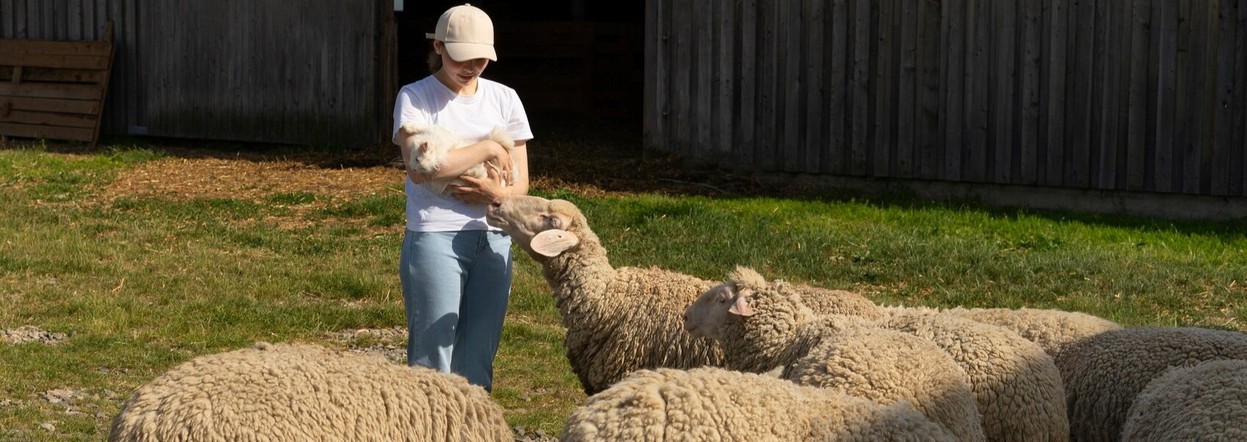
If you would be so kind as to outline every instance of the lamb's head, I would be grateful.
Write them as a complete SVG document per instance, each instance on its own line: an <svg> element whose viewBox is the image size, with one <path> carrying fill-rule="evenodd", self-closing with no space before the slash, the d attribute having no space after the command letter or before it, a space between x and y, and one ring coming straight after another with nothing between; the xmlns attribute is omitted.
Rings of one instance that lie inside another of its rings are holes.
<svg viewBox="0 0 1247 442"><path fill-rule="evenodd" d="M765 279L753 269L738 266L727 281L704 292L690 305L686 308L684 315L684 328L692 335L698 337L709 337L720 340L724 338L723 333L724 325L731 321L743 320L755 314L751 297L753 293L767 285Z"/></svg>
<svg viewBox="0 0 1247 442"><path fill-rule="evenodd" d="M411 135L410 142L410 162L409 167L420 172L432 173L441 167L446 158L446 152L457 147L462 143L452 132L441 126L406 122L401 127L401 131Z"/></svg>
<svg viewBox="0 0 1247 442"><path fill-rule="evenodd" d="M489 225L499 228L511 236L513 241L535 257L554 257L588 243L598 243L598 239L589 227L586 219L579 209L570 202L558 199L550 200L534 196L519 195L504 197L494 201L488 209L486 219Z"/></svg>

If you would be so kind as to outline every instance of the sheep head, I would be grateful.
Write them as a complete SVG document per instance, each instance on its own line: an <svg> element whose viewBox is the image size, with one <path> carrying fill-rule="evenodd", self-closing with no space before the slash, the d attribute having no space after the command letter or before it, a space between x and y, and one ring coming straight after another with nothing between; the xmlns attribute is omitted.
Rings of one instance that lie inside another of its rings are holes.
<svg viewBox="0 0 1247 442"><path fill-rule="evenodd" d="M766 286L766 280L754 270L738 266L729 280L704 292L691 304L686 309L684 315L684 329L694 336L720 339L722 327L733 317L748 318L755 314L750 295L755 291Z"/></svg>
<svg viewBox="0 0 1247 442"><path fill-rule="evenodd" d="M575 205L565 200L550 200L533 196L519 195L500 198L492 203L488 209L486 219L489 225L499 228L512 237L513 241L531 254L547 258L557 256L580 245L585 241L597 243L597 238L588 227L585 217Z"/></svg>

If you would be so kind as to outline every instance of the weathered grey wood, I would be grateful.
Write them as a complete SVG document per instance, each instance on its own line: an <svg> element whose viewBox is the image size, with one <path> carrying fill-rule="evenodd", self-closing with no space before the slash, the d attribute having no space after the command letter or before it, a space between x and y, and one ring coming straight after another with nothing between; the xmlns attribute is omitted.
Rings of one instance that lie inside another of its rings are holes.
<svg viewBox="0 0 1247 442"><path fill-rule="evenodd" d="M758 2L758 21L759 31L758 64L759 77L758 90L758 108L755 121L757 125L757 140L755 158L756 164L766 171L775 170L777 166L775 154L779 140L779 131L781 124L779 117L782 108L780 103L783 83L780 79L780 56L779 33L784 31L779 22L779 2Z"/></svg>
<svg viewBox="0 0 1247 442"><path fill-rule="evenodd" d="M805 102L803 114L792 119L804 124L804 154L800 160L800 166L797 170L809 173L819 173L823 171L822 160L828 145L825 135L826 129L826 116L828 89L825 76L827 66L825 62L827 43L826 33L828 21L824 0L803 0L801 9L803 27L808 30L808 39L802 40L801 49L805 72ZM796 36L789 37L800 39L802 35L798 29Z"/></svg>
<svg viewBox="0 0 1247 442"><path fill-rule="evenodd" d="M73 40L83 40L82 7L81 0L70 0L66 5L67 16L65 21L66 25L66 39Z"/></svg>
<svg viewBox="0 0 1247 442"><path fill-rule="evenodd" d="M694 152L690 144L692 133L691 125L692 99L691 88L693 61L692 55L693 35L693 26L671 26L671 37L674 56L672 64L672 74L673 80L672 87L673 105L671 122L672 126L671 130L676 142L672 145L676 153L687 154ZM688 24L693 18L693 1L674 2L673 14L680 17Z"/></svg>
<svg viewBox="0 0 1247 442"><path fill-rule="evenodd" d="M968 75L966 56L966 50L970 36L966 31L967 0L943 0L942 5L943 25L941 31L944 54L941 58L941 82L944 86L942 98L940 125L942 129L943 153L942 178L950 180L961 180L965 145L966 86Z"/></svg>
<svg viewBox="0 0 1247 442"><path fill-rule="evenodd" d="M1214 79L1210 83L1210 87L1214 88L1212 95L1216 106L1211 113L1212 118L1209 162L1208 166L1209 178L1209 189L1204 193L1221 196L1232 195L1229 188L1230 174L1229 165L1234 115L1232 107L1234 100L1234 89L1235 47L1233 43L1238 36L1236 27L1237 11L1237 2L1226 1L1219 4L1219 10L1209 12L1217 14L1209 18L1217 23L1216 28L1209 30L1215 33L1217 44L1210 45L1210 49L1215 49L1216 69L1209 69ZM1215 108L1223 109L1219 113ZM1239 119L1247 117L1239 115Z"/></svg>
<svg viewBox="0 0 1247 442"><path fill-rule="evenodd" d="M898 0L879 0L875 2L874 26L876 53L875 59L876 68L873 74L875 100L873 112L874 123L871 135L873 139L873 147L870 152L871 175L878 177L889 177L895 175L893 165L896 134L896 111L895 107L897 67L897 41L898 35L896 22L898 15Z"/></svg>
<svg viewBox="0 0 1247 442"><path fill-rule="evenodd" d="M716 18L712 12L712 0L695 0L690 2L693 7L694 30L696 42L693 48L695 54L693 68L696 73L691 89L695 97L695 114L688 119L694 130L696 144L691 146L700 146L713 147L713 101L716 92L713 81L714 25Z"/></svg>
<svg viewBox="0 0 1247 442"><path fill-rule="evenodd" d="M1038 183L1039 120L1040 110L1040 71L1042 47L1041 41L1042 29L1042 9L1041 0L1024 0L1023 6L1019 12L1021 17L1020 26L1022 26L1020 52L1021 84L1019 90L1020 117L1017 143L1019 150L1017 161L1019 169L1013 182L1018 184L1033 185Z"/></svg>
<svg viewBox="0 0 1247 442"><path fill-rule="evenodd" d="M1015 105L1015 89L1017 57L1016 49L1017 35L1017 1L992 1L992 11L996 32L991 41L992 52L991 59L993 80L991 87L993 98L990 102L992 126L989 128L990 140L989 156L992 160L989 180L993 182L1013 182L1013 151L1015 143L1015 121L1018 116L1018 109Z"/></svg>
<svg viewBox="0 0 1247 442"><path fill-rule="evenodd" d="M916 65L918 75L916 89L915 142L915 176L926 179L939 179L943 162L940 138L941 81L940 72L940 47L941 5L935 2L923 1L917 2L918 42Z"/></svg>
<svg viewBox="0 0 1247 442"><path fill-rule="evenodd" d="M1230 145L1231 150L1229 164L1230 176L1228 185L1230 193L1241 196L1247 196L1247 154L1247 87L1243 87L1247 82L1247 5L1238 2L1236 26L1237 34L1235 41L1236 62L1235 71L1235 87L1233 111L1233 133Z"/></svg>
<svg viewBox="0 0 1247 442"><path fill-rule="evenodd" d="M1071 26L1074 37L1073 63L1067 65L1067 70L1073 76L1066 82L1071 87L1067 90L1073 94L1066 99L1071 104L1066 115L1067 122L1066 144L1065 185L1069 187L1087 188L1090 184L1091 123L1093 115L1092 85L1095 81L1094 68L1096 58L1094 50L1095 20L1095 3L1082 1L1074 4L1071 12L1075 18Z"/></svg>
<svg viewBox="0 0 1247 442"><path fill-rule="evenodd" d="M1067 104L1067 69L1071 44L1069 38L1070 9L1067 0L1050 0L1045 17L1045 56L1047 61L1044 65L1044 111L1041 117L1043 161L1040 183L1049 186L1064 186L1065 129Z"/></svg>
<svg viewBox="0 0 1247 442"><path fill-rule="evenodd" d="M1094 143L1098 150L1098 158L1093 161L1095 188L1112 190L1119 188L1116 180L1118 173L1118 112L1122 81L1120 75L1121 54L1130 52L1121 46L1121 37L1123 33L1119 24L1124 14L1113 13L1113 9L1118 9L1130 3L1119 4L1106 2L1101 2L1096 5L1101 18L1097 24L1097 39L1100 41L1097 52L1104 55L1096 57L1099 64L1097 69L1100 93L1096 95L1097 125L1091 130L1095 135Z"/></svg>
<svg viewBox="0 0 1247 442"><path fill-rule="evenodd" d="M830 73L827 121L828 131L827 153L823 157L823 170L828 173L840 175L848 174L848 159L849 143L847 129L851 109L848 71L853 61L849 54L849 29L850 25L849 0L833 0L831 6L830 55L825 61L825 65Z"/></svg>
<svg viewBox="0 0 1247 442"><path fill-rule="evenodd" d="M991 125L990 100L990 81L992 36L990 26L992 0L970 0L967 18L967 31L972 40L967 50L970 75L967 81L969 91L966 120L969 141L968 154L963 157L963 180L974 182L987 181L989 177L988 166L989 129Z"/></svg>
<svg viewBox="0 0 1247 442"><path fill-rule="evenodd" d="M1189 166L1195 159L1195 153L1199 151L1193 128L1192 113L1187 108L1197 101L1196 92L1197 64L1199 56L1196 52L1195 36L1193 31L1194 19L1190 2L1178 2L1177 51L1176 90L1176 107L1181 110L1175 118L1174 131L1175 146L1172 157L1173 165L1173 187L1176 192L1186 192L1197 186L1190 182L1191 178L1198 179L1196 170L1192 170Z"/></svg>
<svg viewBox="0 0 1247 442"><path fill-rule="evenodd" d="M1174 190L1173 174L1174 170L1175 130L1175 123L1177 111L1178 43L1178 2L1160 1L1160 7L1157 8L1160 25L1160 34L1158 38L1161 42L1158 64L1158 115L1156 123L1156 144L1154 165L1155 171L1155 192L1169 192Z"/></svg>
<svg viewBox="0 0 1247 442"><path fill-rule="evenodd" d="M1126 143L1127 153L1125 189L1133 191L1140 191L1145 189L1146 163L1146 153L1149 145L1154 147L1154 140L1149 140L1147 128L1150 124L1149 111L1149 91L1155 91L1154 82L1149 81L1150 61L1153 54L1151 24L1152 4L1151 0L1133 0L1129 31L1131 47L1128 72L1129 80L1127 123L1128 133Z"/></svg>
<svg viewBox="0 0 1247 442"><path fill-rule="evenodd" d="M809 93L817 93L808 83L803 67L806 56L803 52L803 37L802 0L779 2L779 21L785 25L779 26L781 78L785 78L781 85L779 92L781 98L779 131L776 152L776 161L782 170L805 171L804 156L804 132L801 127L804 120L804 100Z"/></svg>
<svg viewBox="0 0 1247 442"><path fill-rule="evenodd" d="M851 33L853 57L852 61L851 86L852 90L851 129L850 138L851 150L849 174L862 176L870 174L870 151L869 136L871 117L869 113L871 62L873 55L871 51L871 30L872 0L852 0L851 7L853 33Z"/></svg>
<svg viewBox="0 0 1247 442"><path fill-rule="evenodd" d="M739 0L737 16L741 23L740 68L740 117L738 142L735 147L736 165L754 164L754 153L759 142L755 122L757 118L758 92L758 37L759 27L757 21L757 0Z"/></svg>
<svg viewBox="0 0 1247 442"><path fill-rule="evenodd" d="M736 27L736 9L734 1L715 1L715 14L717 18L715 22L717 47L715 57L717 62L716 79L717 89L715 99L716 142L715 151L724 158L728 158L732 154L733 144L738 141L733 137L736 114L733 105L736 77L735 66L739 58L735 55L736 45Z"/></svg>
<svg viewBox="0 0 1247 442"><path fill-rule="evenodd" d="M917 2L901 0L897 17L899 39L897 46L899 63L896 74L898 78L896 104L894 108L896 123L894 166L893 172L896 177L911 178L915 176L914 170L915 116L918 100L916 96L918 35Z"/></svg>
<svg viewBox="0 0 1247 442"><path fill-rule="evenodd" d="M644 110L642 136L646 146L661 146L667 141L663 129L663 116L667 113L664 109L665 101L659 98L665 95L666 64L665 59L668 49L665 36L666 28L662 22L664 16L660 13L668 2L661 0L645 0L644 51L648 56L643 75L643 106Z"/></svg>

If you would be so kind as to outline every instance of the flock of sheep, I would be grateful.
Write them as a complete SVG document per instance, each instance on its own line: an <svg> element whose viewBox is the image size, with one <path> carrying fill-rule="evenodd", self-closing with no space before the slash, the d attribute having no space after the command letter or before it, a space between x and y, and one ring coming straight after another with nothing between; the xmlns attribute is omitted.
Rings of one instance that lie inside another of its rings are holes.
<svg viewBox="0 0 1247 442"><path fill-rule="evenodd" d="M1108 441L1247 440L1247 334L1202 328L1126 327L1083 313L1033 309L937 309L878 306L858 294L769 280L750 268L738 267L726 281L715 282L656 268L613 267L583 214L571 202L518 195L493 204L487 221L506 232L541 265L566 328L566 354L589 399L571 413L560 439L567 441L927 441ZM489 441L513 439L499 407L488 394L457 376L312 346L260 344L253 348L195 358L137 390L114 420L110 441L414 440Z"/></svg>

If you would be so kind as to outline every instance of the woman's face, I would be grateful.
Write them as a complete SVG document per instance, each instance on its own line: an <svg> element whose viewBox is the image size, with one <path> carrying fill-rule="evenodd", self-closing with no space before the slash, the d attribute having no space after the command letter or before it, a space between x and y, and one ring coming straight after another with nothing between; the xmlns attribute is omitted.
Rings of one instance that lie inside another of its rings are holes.
<svg viewBox="0 0 1247 442"><path fill-rule="evenodd" d="M446 85L463 93L465 89L469 92L474 91L477 79L488 65L489 60L485 58L467 60L460 62L452 59L441 42L436 42L435 46L442 59L443 81L449 83Z"/></svg>

